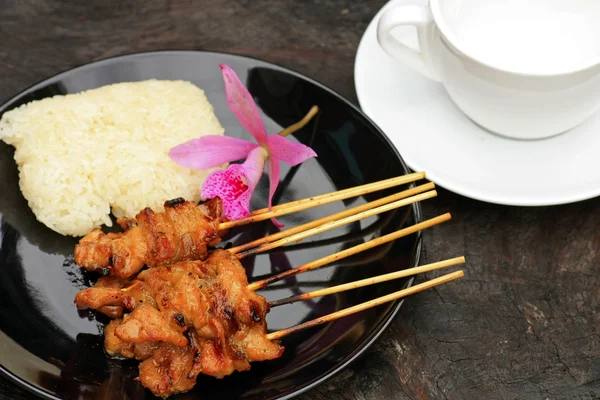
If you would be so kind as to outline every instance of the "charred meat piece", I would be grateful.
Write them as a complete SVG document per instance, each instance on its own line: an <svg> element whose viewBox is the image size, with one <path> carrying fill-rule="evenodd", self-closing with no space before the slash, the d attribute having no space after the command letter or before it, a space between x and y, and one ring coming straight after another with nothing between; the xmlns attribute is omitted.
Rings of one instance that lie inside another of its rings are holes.
<svg viewBox="0 0 600 400"><path fill-rule="evenodd" d="M227 342L239 349L253 348L246 338L251 332L255 342L260 339L253 333L258 327L266 333L266 315L269 311L268 304L265 298L248 289L248 281L243 267L235 256L224 250L215 250L204 263L181 263L174 265L146 270L139 274L138 279L146 284L155 297L156 304L168 324L180 324L194 329L199 337L223 343ZM267 359L276 358L281 346L270 341L259 342L260 351L269 354Z"/></svg>
<svg viewBox="0 0 600 400"><path fill-rule="evenodd" d="M133 219L119 221L122 227L127 228L124 233L104 233L97 229L81 239L75 248L75 263L89 271L108 271L109 274L124 278L130 277L141 270L144 265L151 267L171 264L187 260L202 260L206 258L209 246L216 246L220 241L218 226L221 221L222 205L220 199L216 198L200 205L180 199L166 201L163 212L156 213L147 207Z"/></svg>
<svg viewBox="0 0 600 400"><path fill-rule="evenodd" d="M196 382L197 375L201 372L201 367L199 363L194 362L194 353L190 346L182 347L167 344L163 344L154 352L152 357L140 363L139 370L140 372L139 379L142 385L151 390L153 394L159 397L166 398L174 394L187 391L193 388Z"/></svg>
<svg viewBox="0 0 600 400"><path fill-rule="evenodd" d="M171 343L180 347L185 346L188 342L187 338L183 335L184 328L174 323L170 323L160 311L150 306L145 305L135 309L132 313L125 315L121 324L115 330L115 335L125 342L140 343L151 341L155 341Z"/></svg>
<svg viewBox="0 0 600 400"><path fill-rule="evenodd" d="M103 313L112 318L121 318L125 309L132 310L141 305L146 305L157 308L154 298L148 288L143 282L127 280L116 277L101 277L93 287L78 292L75 298L75 303L78 309L84 309L91 308Z"/></svg>
<svg viewBox="0 0 600 400"><path fill-rule="evenodd" d="M122 324L122 320L118 319L110 322L104 329L104 344L106 353L113 357L117 357L121 356L127 358L134 358L138 360L145 360L153 356L154 351L158 349L160 345L158 342L146 341L148 342L138 343L126 342L116 336L115 331Z"/></svg>
<svg viewBox="0 0 600 400"><path fill-rule="evenodd" d="M85 297L84 291L82 291L77 294L75 303L77 304L79 309L90 308L96 309L99 311L112 318L119 318L123 316L124 308L120 302L111 302L106 299L98 299L97 306L87 305L83 307L79 307L79 302L89 301L86 299L81 299L78 303L77 298L84 293L83 297ZM126 279L106 277L100 277L94 286L100 293L112 289L118 290L130 284L130 280ZM103 296L99 293L94 297L101 297Z"/></svg>
<svg viewBox="0 0 600 400"><path fill-rule="evenodd" d="M165 398L175 394L187 391L193 388L196 382L197 376L201 373L219 378L229 375L235 371L243 372L250 369L250 361L257 361L236 354L236 350L230 347L219 346L217 342L200 338L199 339L192 330L190 334L191 340L187 347L177 347L170 344L162 344L152 357L142 362L139 367L141 383L157 396Z"/></svg>

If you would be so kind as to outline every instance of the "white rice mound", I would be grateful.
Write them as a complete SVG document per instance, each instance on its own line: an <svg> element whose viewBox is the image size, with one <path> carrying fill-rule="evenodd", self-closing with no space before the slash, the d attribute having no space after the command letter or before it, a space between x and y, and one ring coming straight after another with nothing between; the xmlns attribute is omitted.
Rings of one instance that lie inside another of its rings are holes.
<svg viewBox="0 0 600 400"><path fill-rule="evenodd" d="M76 94L54 97L32 102L5 113L0 121L0 139L16 148L15 159L19 167L21 190L39 221L63 235L82 236L104 224L111 227L110 212L117 217L133 217L146 206L160 212L166 200L180 197L194 201L200 200L200 191L205 178L214 170L198 171L177 166L168 156L169 150L174 146L204 135L222 135L224 131L203 91L190 82L149 80L141 82L114 84Z"/></svg>

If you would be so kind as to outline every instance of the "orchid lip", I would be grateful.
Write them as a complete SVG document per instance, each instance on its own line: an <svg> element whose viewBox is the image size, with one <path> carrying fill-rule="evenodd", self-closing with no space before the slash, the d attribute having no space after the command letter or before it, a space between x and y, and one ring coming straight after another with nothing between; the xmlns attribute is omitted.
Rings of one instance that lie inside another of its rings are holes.
<svg viewBox="0 0 600 400"><path fill-rule="evenodd" d="M250 152L246 160L243 164L236 164L230 165L227 169L213 172L206 180L203 186L201 195L205 198L209 198L220 197L223 203L223 208L224 214L228 219L233 220L243 218L250 215L250 202L255 189L262 175L267 156L267 152L258 146Z"/></svg>

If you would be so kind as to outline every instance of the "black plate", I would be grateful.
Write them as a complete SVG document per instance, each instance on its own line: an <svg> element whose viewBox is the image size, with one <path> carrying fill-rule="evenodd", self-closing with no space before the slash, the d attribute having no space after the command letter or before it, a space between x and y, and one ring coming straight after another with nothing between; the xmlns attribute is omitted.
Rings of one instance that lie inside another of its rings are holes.
<svg viewBox="0 0 600 400"><path fill-rule="evenodd" d="M110 360L103 354L101 333L104 319L90 312L78 312L72 302L76 292L89 285L95 277L81 272L73 262L72 253L75 240L58 235L37 221L19 191L17 168L13 160L13 148L0 142L0 300L0 361L2 373L39 395L55 399L103 398L108 399L152 399L153 395L132 379L137 375L136 362ZM228 135L250 139L227 108L219 65L224 62L235 70L257 100L268 131L272 133L300 119L314 103L321 107L321 112L316 120L296 135L296 139L313 147L319 156L295 168L282 167L282 189L276 197L279 203L367 183L407 173L407 168L396 151L378 128L351 104L319 83L278 66L245 57L215 53L178 51L137 54L103 60L62 73L28 89L0 108L0 113L30 101L54 95L72 93L113 83L154 78L190 80L204 89ZM253 364L250 372L236 373L221 380L200 376L195 391L176 397L182 399L262 399L289 398L329 378L357 357L379 336L402 304L395 302L284 338L285 352L280 360ZM302 264L419 221L421 209L415 205L343 227L282 251L243 260L249 276L254 278ZM421 239L417 233L393 243L300 276L262 293L268 300L414 266L418 263ZM267 318L270 330L284 328L409 286L413 280L405 279L273 309ZM320 207L280 219L290 227L392 193L385 192ZM265 235L274 229L269 221L233 231L229 240L235 244ZM268 183L263 178L255 196L253 207L264 207Z"/></svg>

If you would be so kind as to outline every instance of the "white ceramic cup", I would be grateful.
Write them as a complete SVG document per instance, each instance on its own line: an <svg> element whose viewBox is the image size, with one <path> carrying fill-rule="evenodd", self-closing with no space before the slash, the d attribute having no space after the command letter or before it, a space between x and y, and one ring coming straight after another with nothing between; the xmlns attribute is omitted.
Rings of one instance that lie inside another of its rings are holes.
<svg viewBox="0 0 600 400"><path fill-rule="evenodd" d="M539 139L562 133L576 126L592 115L600 107L600 0L430 0L429 6L400 5L386 10L379 21L377 35L380 46L391 56L431 79L441 82L457 106L476 123L493 132L509 137L523 139ZM414 50L394 38L393 29L404 25L416 26L420 50Z"/></svg>

